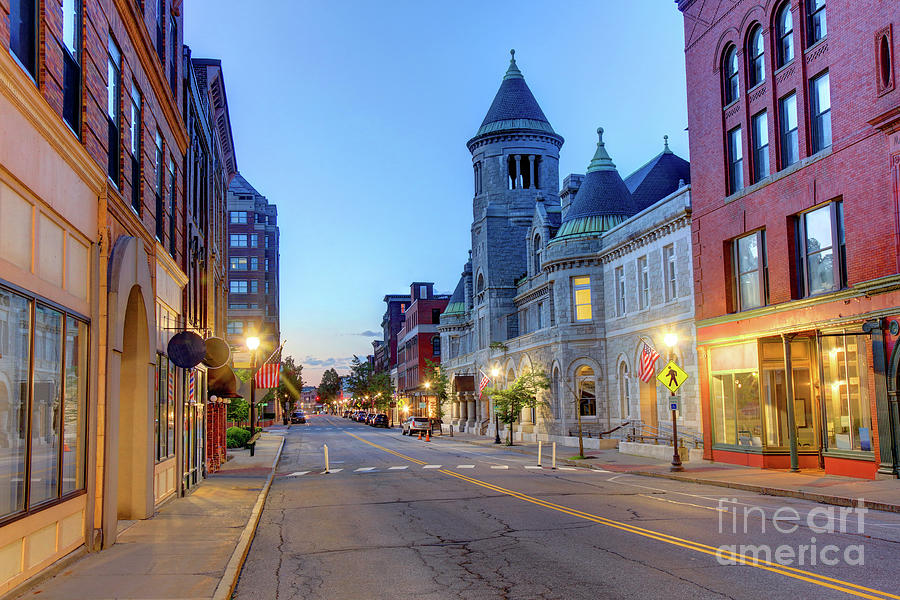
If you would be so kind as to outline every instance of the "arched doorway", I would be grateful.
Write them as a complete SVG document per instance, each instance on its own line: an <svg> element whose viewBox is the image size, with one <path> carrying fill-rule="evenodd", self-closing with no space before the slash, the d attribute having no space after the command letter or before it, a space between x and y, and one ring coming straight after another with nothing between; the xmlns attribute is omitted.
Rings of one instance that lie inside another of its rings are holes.
<svg viewBox="0 0 900 600"><path fill-rule="evenodd" d="M153 287L147 255L142 240L122 235L114 244L110 255L107 306L106 401L99 407L104 425L104 462L102 496L102 546L109 547L116 541L118 519L142 519L152 516L154 507L153 478L153 452L155 356L156 335Z"/></svg>
<svg viewBox="0 0 900 600"><path fill-rule="evenodd" d="M146 466L150 458L149 454L152 447L147 424L147 414L148 384L145 367L150 361L146 313L138 286L133 286L129 296L124 321L124 336L121 361L119 392L118 441L116 455L118 459L117 514L119 519L131 519L146 518L146 496L152 496L151 482L146 475Z"/></svg>

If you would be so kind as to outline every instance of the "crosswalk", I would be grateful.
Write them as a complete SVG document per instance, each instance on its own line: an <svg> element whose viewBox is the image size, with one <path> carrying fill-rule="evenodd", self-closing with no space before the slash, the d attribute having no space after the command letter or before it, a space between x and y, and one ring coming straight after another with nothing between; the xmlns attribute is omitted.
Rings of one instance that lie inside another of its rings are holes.
<svg viewBox="0 0 900 600"><path fill-rule="evenodd" d="M508 465L486 464L482 465L468 464L449 465L435 464L424 464L422 465L397 465L382 467L368 466L351 469L333 468L327 471L323 470L305 470L279 474L280 477L299 477L311 474L335 474L344 471L348 473L361 474L415 470L434 470L443 469L466 470L474 470L479 467L495 470L515 470L519 468L529 471L540 471L544 472L563 471L582 474L598 474L611 473L610 470L561 466L554 469L549 466L527 465Z"/></svg>

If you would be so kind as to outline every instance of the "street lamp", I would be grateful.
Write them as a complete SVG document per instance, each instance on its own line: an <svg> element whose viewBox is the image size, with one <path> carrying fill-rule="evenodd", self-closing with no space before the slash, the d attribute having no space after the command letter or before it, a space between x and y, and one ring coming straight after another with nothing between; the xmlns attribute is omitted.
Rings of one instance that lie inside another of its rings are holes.
<svg viewBox="0 0 900 600"><path fill-rule="evenodd" d="M670 399L671 404L670 407L672 416L673 438L673 456L671 464L670 471L677 472L684 471L680 456L678 449L677 424L677 415L675 399L675 392L671 390ZM674 333L668 333L664 335L664 342L669 350L668 354L669 361L674 361L674 349L677 343L677 335Z"/></svg>
<svg viewBox="0 0 900 600"><path fill-rule="evenodd" d="M500 444L501 440L499 434L499 416L496 408L496 404L494 400L495 433L495 437L494 444ZM491 369L491 375L493 379L497 378L499 374L499 370L496 366Z"/></svg>
<svg viewBox="0 0 900 600"><path fill-rule="evenodd" d="M256 370L257 350L260 344L259 337L251 336L245 339L246 346L251 353L251 367L250 390L250 429L251 437L255 434L257 418L255 399L255 382ZM255 456L255 443L250 444L250 455Z"/></svg>

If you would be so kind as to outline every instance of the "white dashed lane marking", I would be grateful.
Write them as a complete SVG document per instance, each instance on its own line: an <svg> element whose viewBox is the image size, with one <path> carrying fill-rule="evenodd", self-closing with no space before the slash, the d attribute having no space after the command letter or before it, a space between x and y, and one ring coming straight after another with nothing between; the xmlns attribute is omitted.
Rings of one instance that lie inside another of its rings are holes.
<svg viewBox="0 0 900 600"><path fill-rule="evenodd" d="M403 470L408 469L408 466L404 465L406 466L395 466L389 467L388 471L389 470Z"/></svg>
<svg viewBox="0 0 900 600"><path fill-rule="evenodd" d="M458 465L457 468L460 469L474 469L475 467L476 466L472 464L469 464L465 465Z"/></svg>
<svg viewBox="0 0 900 600"><path fill-rule="evenodd" d="M355 472L370 472L375 470L375 467L362 467L364 468L359 468L355 469Z"/></svg>
<svg viewBox="0 0 900 600"><path fill-rule="evenodd" d="M492 465L491 468L494 469L509 469L509 466L507 465Z"/></svg>
<svg viewBox="0 0 900 600"><path fill-rule="evenodd" d="M527 469L542 469L542 467L541 466L531 465L525 465L524 468Z"/></svg>
<svg viewBox="0 0 900 600"><path fill-rule="evenodd" d="M332 469L329 471L325 471L321 472L321 474L336 473L337 473L343 470L342 468L335 468L337 469Z"/></svg>
<svg viewBox="0 0 900 600"><path fill-rule="evenodd" d="M308 471L298 471L289 474L288 477L299 476L305 475L306 474L310 472Z"/></svg>
<svg viewBox="0 0 900 600"><path fill-rule="evenodd" d="M442 465L429 464L423 466L423 469L440 469Z"/></svg>

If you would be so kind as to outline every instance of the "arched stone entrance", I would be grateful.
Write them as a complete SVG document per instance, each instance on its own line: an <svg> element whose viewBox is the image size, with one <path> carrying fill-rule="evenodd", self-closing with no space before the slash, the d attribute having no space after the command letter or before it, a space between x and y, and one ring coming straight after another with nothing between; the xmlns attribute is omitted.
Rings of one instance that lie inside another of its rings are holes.
<svg viewBox="0 0 900 600"><path fill-rule="evenodd" d="M155 355L154 349L156 337L153 286L143 241L124 235L118 239L113 247L109 262L106 396L105 411L105 458L102 525L104 548L115 543L118 519L142 519L153 515L153 450Z"/></svg>

